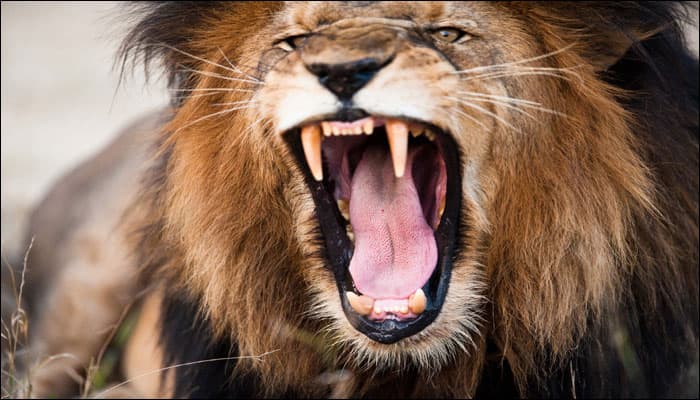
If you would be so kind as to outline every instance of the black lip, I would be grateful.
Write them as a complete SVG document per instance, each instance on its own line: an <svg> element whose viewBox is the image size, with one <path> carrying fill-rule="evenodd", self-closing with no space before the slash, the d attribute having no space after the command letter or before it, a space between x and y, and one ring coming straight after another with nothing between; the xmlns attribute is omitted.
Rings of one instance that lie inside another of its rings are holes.
<svg viewBox="0 0 700 400"><path fill-rule="evenodd" d="M438 251L438 259L436 268L427 283L422 288L427 298L426 310L414 319L374 321L355 313L347 301L345 291L353 291L352 282L348 269L353 250L352 243L346 234L342 216L338 210L334 198L324 185L325 181L317 182L311 175L305 161L298 128L286 132L283 136L304 176L316 206L316 213L326 246L324 255L335 277L345 315L353 327L371 339L384 344L391 344L417 333L432 323L439 314L448 290L455 248L458 236L461 208L461 168L457 146L453 138L439 128L425 121L417 121L430 127L434 131L438 133L436 142L440 149L445 163L447 175L446 202L445 209L438 228L434 233ZM341 113L337 115L323 116L321 120L346 120L348 113ZM370 116L365 112L360 110L352 115ZM393 116L394 119L413 120L400 116Z"/></svg>

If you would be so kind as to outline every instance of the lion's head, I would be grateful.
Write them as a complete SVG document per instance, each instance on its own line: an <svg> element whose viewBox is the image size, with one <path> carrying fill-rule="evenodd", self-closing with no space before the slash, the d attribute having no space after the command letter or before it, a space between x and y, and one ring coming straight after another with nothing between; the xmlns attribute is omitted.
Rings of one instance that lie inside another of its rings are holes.
<svg viewBox="0 0 700 400"><path fill-rule="evenodd" d="M662 302L675 315L683 315L674 302L685 278L696 288L697 276L682 257L697 261L697 251L687 244L697 236L697 198L690 194L698 182L660 182L649 125L635 110L624 62L636 62L645 39L677 41L672 7L656 5L418 2L356 2L288 4L155 5L130 36L124 52L162 57L175 93L173 117L164 130L158 167L148 193L154 207L145 242L151 277L167 283L171 297L190 295L215 337L232 341L242 356L278 349L265 364L241 361L238 368L259 373L271 393L285 388L313 394L312 376L341 366L372 377L398 368L430 388L453 394L472 395L492 352L506 361L521 391L551 367L558 368L587 338L627 319L611 319L632 292L644 294L637 313ZM684 209L666 207L680 198L689 200Z"/></svg>

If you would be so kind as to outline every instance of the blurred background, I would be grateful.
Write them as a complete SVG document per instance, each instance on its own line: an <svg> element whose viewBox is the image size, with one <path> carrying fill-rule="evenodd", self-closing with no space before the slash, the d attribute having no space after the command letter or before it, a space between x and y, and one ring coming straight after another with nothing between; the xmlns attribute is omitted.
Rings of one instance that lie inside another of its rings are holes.
<svg viewBox="0 0 700 400"><path fill-rule="evenodd" d="M167 104L167 92L164 81L152 80L147 86L140 68L117 89L120 72L112 67L117 49L128 25L119 17L122 5L116 2L2 2L1 7L1 180L2 255L15 251L22 234L28 213L58 177L109 142L117 132L135 118Z"/></svg>
<svg viewBox="0 0 700 400"><path fill-rule="evenodd" d="M128 25L119 15L121 5L117 2L5 2L1 3L2 48L1 53L1 204L2 254L15 251L29 211L59 176L109 142L118 131L136 117L167 104L167 91L163 81L151 81L147 86L140 69L117 90L119 75L112 67L115 53ZM696 55L698 50L697 9L695 9L695 26L688 29L689 42Z"/></svg>

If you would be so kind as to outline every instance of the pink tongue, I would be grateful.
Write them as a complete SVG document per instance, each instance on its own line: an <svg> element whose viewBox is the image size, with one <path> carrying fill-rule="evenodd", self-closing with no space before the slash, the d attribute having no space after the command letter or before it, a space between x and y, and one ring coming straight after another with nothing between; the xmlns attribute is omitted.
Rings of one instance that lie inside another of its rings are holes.
<svg viewBox="0 0 700 400"><path fill-rule="evenodd" d="M370 146L365 151L352 178L349 208L351 222L355 238L355 247L349 270L359 292L375 299L406 298L427 282L437 263L437 249L432 229L425 220L418 191L415 186L411 172L413 159L416 151L409 150L407 157L406 172L402 178L395 178L390 153L380 146Z"/></svg>

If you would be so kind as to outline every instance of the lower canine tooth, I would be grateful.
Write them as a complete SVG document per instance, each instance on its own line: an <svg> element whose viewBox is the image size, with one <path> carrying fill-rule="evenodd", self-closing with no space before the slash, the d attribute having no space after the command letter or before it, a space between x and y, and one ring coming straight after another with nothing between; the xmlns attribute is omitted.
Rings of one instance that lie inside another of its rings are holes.
<svg viewBox="0 0 700 400"><path fill-rule="evenodd" d="M323 178L323 172L321 154L321 142L322 138L319 126L314 124L315 125L308 125L303 127L301 131L301 140L306 160L310 170L316 181L321 181Z"/></svg>
<svg viewBox="0 0 700 400"><path fill-rule="evenodd" d="M423 291L419 287L414 294L409 297L408 304L409 309L415 314L420 314L425 310L427 301L426 297Z"/></svg>
<svg viewBox="0 0 700 400"><path fill-rule="evenodd" d="M337 205L340 212L346 221L350 221L349 208L349 203L347 200L341 199L337 201Z"/></svg>
<svg viewBox="0 0 700 400"><path fill-rule="evenodd" d="M362 315L366 315L370 314L373 309L374 301L372 298L363 295L359 296L353 292L349 291L345 293L350 305L358 314Z"/></svg>

